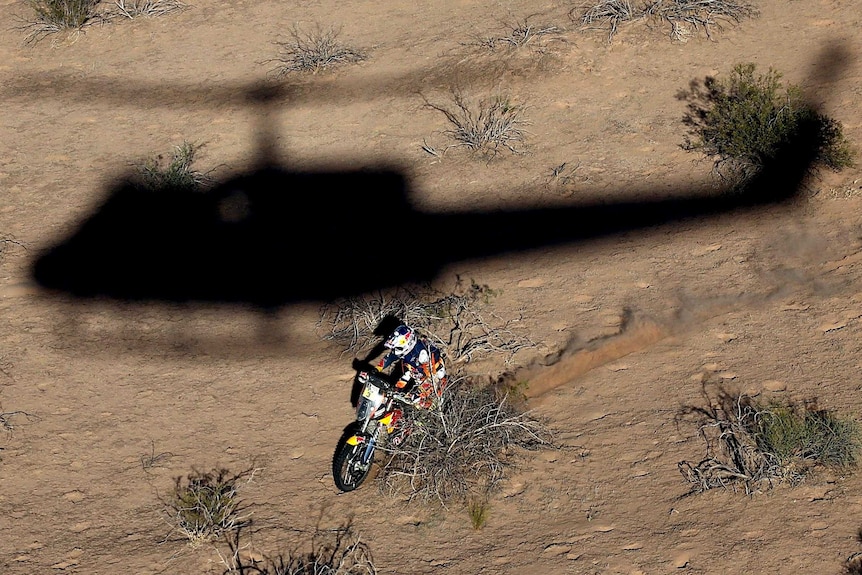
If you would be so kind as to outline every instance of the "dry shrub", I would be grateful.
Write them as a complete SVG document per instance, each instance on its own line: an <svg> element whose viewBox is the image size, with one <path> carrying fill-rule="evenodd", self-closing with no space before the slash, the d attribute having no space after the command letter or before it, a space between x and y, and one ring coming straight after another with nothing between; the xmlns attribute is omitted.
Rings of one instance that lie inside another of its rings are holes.
<svg viewBox="0 0 862 575"><path fill-rule="evenodd" d="M300 545L291 551L272 556L264 556L262 561L246 559L243 552L248 546L241 541L241 532L237 531L229 542L229 554L219 553L222 561L226 568L224 575L256 574L261 575L375 575L377 572L369 546L362 541L350 522L342 526L332 529L317 528L307 535L310 539L310 549L303 551Z"/></svg>
<svg viewBox="0 0 862 575"><path fill-rule="evenodd" d="M451 127L442 132L456 142L447 147L444 152L452 147L465 147L486 157L495 156L504 149L516 154L524 153L523 146L527 134L524 128L529 124L524 118L525 105L515 102L510 96L500 93L478 98L467 97L459 88L453 88L449 93L450 102L442 103L431 102L423 96L426 107L443 114Z"/></svg>
<svg viewBox="0 0 862 575"><path fill-rule="evenodd" d="M445 292L437 289L428 284L398 287L391 290L382 290L360 296L340 299L321 307L318 328L324 339L334 341L343 346L345 352L352 352L373 346L381 338L380 328L391 323L404 323L416 329L445 353L448 359L456 363L467 363L475 359L491 355L502 355L507 364L519 350L535 347L535 343L515 330L519 318L504 320L489 310L490 302L498 294L487 285L480 285L471 280L468 284L458 277L452 290Z"/></svg>
<svg viewBox="0 0 862 575"><path fill-rule="evenodd" d="M436 500L444 504L451 502L466 504L472 501L486 501L510 468L516 464L519 451L554 447L552 436L545 424L523 410L523 405L508 393L489 385L481 385L467 378L452 381L443 391L438 406L431 410L413 410L406 414L404 426L411 432L397 447L387 446L384 450L387 456L376 478L381 489L389 494L406 493L411 499ZM471 511L480 528L485 521L486 505Z"/></svg>
<svg viewBox="0 0 862 575"><path fill-rule="evenodd" d="M33 19L26 22L23 27L28 32L24 43L34 43L49 35L63 31L80 30L96 18L96 6L100 0L25 0L26 4L32 9L35 14Z"/></svg>
<svg viewBox="0 0 862 575"><path fill-rule="evenodd" d="M132 19L143 16L146 17L153 17L165 15L170 13L187 9L188 5L178 0L116 0L114 10L116 15Z"/></svg>
<svg viewBox="0 0 862 575"><path fill-rule="evenodd" d="M739 23L742 19L756 17L759 13L757 9L753 4L746 2L737 2L730 0L656 0L645 8L644 14L668 22L671 27L671 39L678 41L685 41L694 32L703 31L708 38L712 39L712 29L722 30L722 23Z"/></svg>
<svg viewBox="0 0 862 575"><path fill-rule="evenodd" d="M697 463L683 461L678 464L683 477L692 484L694 493L717 487L734 488L741 484L749 495L778 483L798 484L817 468L849 469L857 464L862 438L859 424L853 420L839 417L831 411L819 409L812 400L803 404L787 403L759 403L744 394L732 393L719 387L713 395L704 390L707 407L688 407L682 415L693 417L699 433L706 443L706 457Z"/></svg>
<svg viewBox="0 0 862 575"><path fill-rule="evenodd" d="M277 78L293 72L308 72L316 74L322 70L345 64L356 63L367 59L367 54L363 50L345 45L339 41L340 28L323 28L318 24L310 31L303 31L298 25L294 25L289 32L290 40L275 42L281 51L278 57L269 61L277 63L273 73Z"/></svg>
<svg viewBox="0 0 862 575"><path fill-rule="evenodd" d="M553 24L548 23L536 24L531 21L536 15L534 14L507 25L509 32L503 35L484 36L476 39L473 44L492 51L502 48L511 50L520 48L530 44L534 44L542 40L562 40L561 35L565 30Z"/></svg>
<svg viewBox="0 0 862 575"><path fill-rule="evenodd" d="M582 5L570 11L570 18L579 24L583 30L607 30L608 35L607 39L608 43L612 41L621 24L635 20L654 21L671 24L671 39L685 43L692 34L702 31L708 39L712 39L713 30L721 30L723 25L729 23L739 23L743 18L757 17L758 11L752 3L729 0L650 0L640 3L629 0L598 0L594 3Z"/></svg>
<svg viewBox="0 0 862 575"><path fill-rule="evenodd" d="M22 417L29 421L36 421L40 419L33 414L20 410L6 412L2 412L2 405L0 405L0 427L9 434L11 435L17 426L12 423L13 418ZM0 372L4 373L6 372L0 371Z"/></svg>
<svg viewBox="0 0 862 575"><path fill-rule="evenodd" d="M249 519L237 494L239 480L253 475L253 469L232 475L227 469L215 469L207 472L193 471L185 479L177 476L173 492L165 503L165 510L170 524L187 538L190 545L195 546L218 539L225 534L239 529L248 524Z"/></svg>
<svg viewBox="0 0 862 575"><path fill-rule="evenodd" d="M842 575L862 575L862 553L858 552L851 555L843 564Z"/></svg>
<svg viewBox="0 0 862 575"><path fill-rule="evenodd" d="M589 30L599 29L608 31L607 43L610 43L617 32L618 26L622 23L643 17L643 10L638 8L629 0L600 0L594 4L570 11L570 18L578 21L582 29Z"/></svg>

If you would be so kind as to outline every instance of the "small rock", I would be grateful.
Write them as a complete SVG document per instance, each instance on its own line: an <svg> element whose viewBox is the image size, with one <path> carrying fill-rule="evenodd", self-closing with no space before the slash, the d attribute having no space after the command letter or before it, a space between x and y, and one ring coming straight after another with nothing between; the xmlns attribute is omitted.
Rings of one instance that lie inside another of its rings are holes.
<svg viewBox="0 0 862 575"><path fill-rule="evenodd" d="M569 560L573 561L577 560L581 557L582 553L571 552L566 554L566 559Z"/></svg>
<svg viewBox="0 0 862 575"><path fill-rule="evenodd" d="M732 380L737 378L737 374L733 372L729 372L725 371L718 374L719 377L724 380Z"/></svg>
<svg viewBox="0 0 862 575"><path fill-rule="evenodd" d="M597 525L594 529L594 531L602 533L606 533L614 530L615 527L611 525Z"/></svg>
<svg viewBox="0 0 862 575"><path fill-rule="evenodd" d="M690 561L690 553L685 552L680 554L673 560L672 564L674 568L680 569L684 568L688 566Z"/></svg>
<svg viewBox="0 0 862 575"><path fill-rule="evenodd" d="M634 551L642 549L643 547L642 543L637 542L626 545L623 548L624 551Z"/></svg>
<svg viewBox="0 0 862 575"><path fill-rule="evenodd" d="M504 490L502 494L504 498L508 498L522 494L525 490L525 484L522 482L513 482Z"/></svg>
<svg viewBox="0 0 862 575"><path fill-rule="evenodd" d="M715 335L723 342L726 343L736 340L738 336L736 334L730 333L719 333Z"/></svg>
<svg viewBox="0 0 862 575"><path fill-rule="evenodd" d="M543 286L545 284L545 280L542 278L530 278L532 279L527 279L519 281L517 286L521 288L535 288Z"/></svg>
<svg viewBox="0 0 862 575"><path fill-rule="evenodd" d="M16 562L25 562L30 560L32 558L28 555L20 555L12 559Z"/></svg>
<svg viewBox="0 0 862 575"><path fill-rule="evenodd" d="M556 556L567 554L571 551L571 546L564 544L554 543L547 546L543 549L543 553Z"/></svg>
<svg viewBox="0 0 862 575"><path fill-rule="evenodd" d="M559 458L558 453L553 451L547 451L540 455L541 459L548 463L555 463Z"/></svg>
<svg viewBox="0 0 862 575"><path fill-rule="evenodd" d="M80 522L75 524L71 527L71 531L75 533L80 533L90 528L91 524L87 522Z"/></svg>
<svg viewBox="0 0 862 575"><path fill-rule="evenodd" d="M769 380L764 382L762 386L764 390L772 392L779 392L786 391L787 387L786 383L778 380Z"/></svg>
<svg viewBox="0 0 862 575"><path fill-rule="evenodd" d="M77 490L73 490L64 494L63 498L73 503L77 503L81 501L85 498L83 492Z"/></svg>
<svg viewBox="0 0 862 575"><path fill-rule="evenodd" d="M810 529L813 531L820 531L824 530L828 528L828 524L826 522L822 521L818 521L811 524Z"/></svg>

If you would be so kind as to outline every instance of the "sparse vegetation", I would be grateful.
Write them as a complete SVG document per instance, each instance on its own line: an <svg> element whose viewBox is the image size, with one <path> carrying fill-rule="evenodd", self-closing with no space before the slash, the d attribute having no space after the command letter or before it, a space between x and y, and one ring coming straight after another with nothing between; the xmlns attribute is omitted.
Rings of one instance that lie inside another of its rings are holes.
<svg viewBox="0 0 862 575"><path fill-rule="evenodd" d="M243 550L247 547L241 540L241 531L236 531L233 537L228 541L229 554L220 553L221 559L226 568L222 575L239 575L253 573L260 575L373 575L377 573L369 546L363 542L350 522L340 527L332 529L317 528L307 536L311 539L310 551L301 551L299 545L296 550L254 560L244 558Z"/></svg>
<svg viewBox="0 0 862 575"><path fill-rule="evenodd" d="M642 9L637 9L630 0L601 0L590 6L574 9L569 13L572 19L578 21L582 29L590 30L599 29L608 31L608 43L612 41L621 23L643 17L644 13Z"/></svg>
<svg viewBox="0 0 862 575"><path fill-rule="evenodd" d="M702 31L709 39L713 39L713 29L721 30L724 23L739 23L742 19L755 17L760 13L753 4L746 2L737 2L730 0L655 0L647 5L644 10L644 14L649 17L655 17L670 24L671 30L670 35L673 40L684 42L696 32Z"/></svg>
<svg viewBox="0 0 862 575"><path fill-rule="evenodd" d="M862 444L862 431L857 421L840 417L831 411L819 409L811 402L801 405L789 403L758 403L748 396L731 393L720 388L715 399L704 393L709 406L688 408L685 415L694 415L699 432L706 443L706 457L696 464L686 461L679 462L680 473L692 484L695 493L717 487L734 488L741 484L749 494L780 482L794 485L800 483L815 469L826 468L846 470L856 466Z"/></svg>
<svg viewBox="0 0 862 575"><path fill-rule="evenodd" d="M475 40L474 44L492 51L500 48L515 49L534 43L541 39L561 40L564 30L558 26L548 23L536 24L531 21L535 15L531 15L522 20L516 21L508 25L509 33L502 35L483 36Z"/></svg>
<svg viewBox="0 0 862 575"><path fill-rule="evenodd" d="M155 190L169 188L181 190L196 190L208 181L207 175L192 168L195 161L195 157L201 146L185 141L175 147L171 157L167 159L161 155L150 159L138 167L140 181L145 188Z"/></svg>
<svg viewBox="0 0 862 575"><path fill-rule="evenodd" d="M277 78L293 72L309 72L315 74L323 70L340 65L359 62L368 58L365 51L344 44L339 41L340 28L323 28L318 24L312 31L304 31L296 24L290 31L290 40L275 42L280 50L278 57L269 61L277 63L273 73Z"/></svg>
<svg viewBox="0 0 862 575"><path fill-rule="evenodd" d="M184 479L177 476L173 492L166 504L166 512L173 527L187 538L190 545L195 546L218 539L224 534L239 529L247 524L249 518L243 515L244 510L237 493L239 481L254 472L247 472L232 474L225 469L217 469L207 472L193 472Z"/></svg>
<svg viewBox="0 0 862 575"><path fill-rule="evenodd" d="M472 527L476 530L480 530L486 525L489 512L489 502L486 496L477 495L470 498L467 507L471 522Z"/></svg>
<svg viewBox="0 0 862 575"><path fill-rule="evenodd" d="M155 447L155 443L153 440L150 453L141 456L141 461L142 469L146 471L158 466L172 458L174 454L169 452L164 452L156 453Z"/></svg>
<svg viewBox="0 0 862 575"><path fill-rule="evenodd" d="M188 5L178 0L115 0L115 11L117 15L131 19L143 16L148 17L162 16L170 13L187 9Z"/></svg>
<svg viewBox="0 0 862 575"><path fill-rule="evenodd" d="M607 40L610 44L622 23L638 20L665 22L671 26L670 36L674 41L685 42L694 34L701 31L711 40L714 28L720 30L725 23L739 23L742 19L758 16L758 11L754 5L747 2L735 2L731 0L651 0L638 4L629 0L599 0L594 3L577 7L570 12L570 18L579 24L583 30L606 30L608 34Z"/></svg>
<svg viewBox="0 0 862 575"><path fill-rule="evenodd" d="M457 88L450 92L451 103L436 103L424 98L426 107L438 111L444 115L451 127L443 132L456 142L447 147L444 152L452 147L465 147L484 156L494 156L504 149L516 154L522 154L526 135L525 127L529 124L524 118L525 105L514 102L510 96L503 94L496 94L482 98L470 98Z"/></svg>
<svg viewBox="0 0 862 575"><path fill-rule="evenodd" d="M100 0L25 0L28 5L35 13L34 19L26 23L24 28L29 30L24 42L30 43L35 42L53 33L70 30L79 30L92 21L96 16L95 9Z"/></svg>
<svg viewBox="0 0 862 575"><path fill-rule="evenodd" d="M844 562L842 571L842 575L862 575L862 553L855 553Z"/></svg>
<svg viewBox="0 0 862 575"><path fill-rule="evenodd" d="M852 165L852 153L839 122L819 112L806 102L799 87L794 85L784 86L781 80L781 74L771 68L766 74L758 74L754 63L736 65L726 81L708 76L702 84L696 82L680 97L689 101L689 109L684 120L690 131L683 145L684 149L700 152L713 159L716 174L734 183L743 183L770 161L778 151L796 136L803 125L814 125L814 163L836 170Z"/></svg>
<svg viewBox="0 0 862 575"><path fill-rule="evenodd" d="M407 286L339 300L321 307L318 327L323 333L322 338L340 343L346 353L370 347L379 341L378 327L388 318L396 317L420 331L445 352L449 362L467 363L477 358L492 355L502 355L506 364L518 351L537 346L530 339L515 330L519 318L504 320L486 308L497 292L486 285L480 285L473 281L468 284L459 277L452 291L443 292L429 285Z"/></svg>
<svg viewBox="0 0 862 575"><path fill-rule="evenodd" d="M14 431L15 427L12 422L13 418L20 416L26 418L29 422L38 419L35 415L19 410L6 412L0 412L0 427L9 434L10 434Z"/></svg>
<svg viewBox="0 0 862 575"><path fill-rule="evenodd" d="M389 493L407 493L410 498L467 504L486 498L516 462L517 450L534 450L553 447L552 435L546 426L493 386L480 384L468 378L458 378L443 389L438 408L431 410L413 410L404 417L411 433L396 447L386 449L387 456L376 479L382 490ZM469 512L483 521L487 509L478 508Z"/></svg>

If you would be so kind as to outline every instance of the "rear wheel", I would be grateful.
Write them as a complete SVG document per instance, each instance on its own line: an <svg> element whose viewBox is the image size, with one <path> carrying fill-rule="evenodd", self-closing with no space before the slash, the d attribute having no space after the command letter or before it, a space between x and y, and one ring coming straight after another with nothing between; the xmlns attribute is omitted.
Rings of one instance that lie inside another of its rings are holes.
<svg viewBox="0 0 862 575"><path fill-rule="evenodd" d="M347 441L354 434L346 434L339 442L333 456L332 466L334 482L341 491L347 492L358 488L368 477L371 467L371 459L365 465L360 461L367 445L364 441L355 445L350 445Z"/></svg>

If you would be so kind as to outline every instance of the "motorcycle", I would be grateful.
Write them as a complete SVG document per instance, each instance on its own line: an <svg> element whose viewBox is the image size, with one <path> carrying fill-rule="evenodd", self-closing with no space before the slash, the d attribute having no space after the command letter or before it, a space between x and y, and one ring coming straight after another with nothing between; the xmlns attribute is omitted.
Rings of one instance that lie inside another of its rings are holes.
<svg viewBox="0 0 862 575"><path fill-rule="evenodd" d="M410 400L396 391L394 385L379 375L366 371L359 371L358 380L362 387L356 408L356 420L347 428L336 446L332 462L332 470L335 483L339 490L349 492L359 487L368 477L379 442L383 439L400 430L399 422L404 413L397 403L412 404Z"/></svg>

